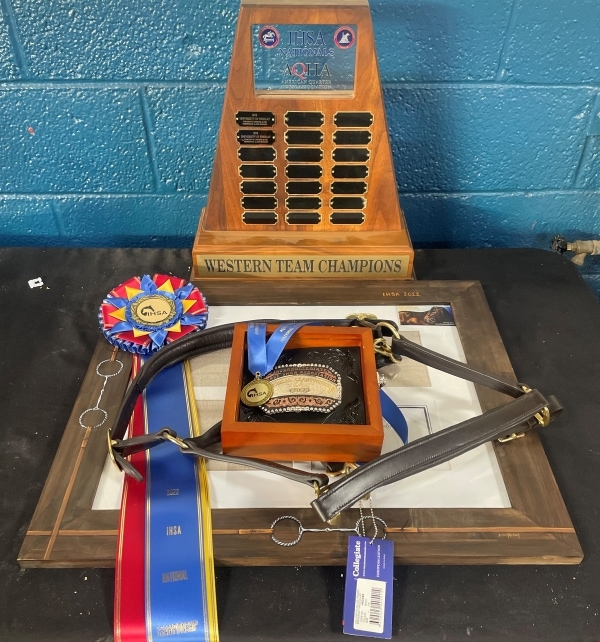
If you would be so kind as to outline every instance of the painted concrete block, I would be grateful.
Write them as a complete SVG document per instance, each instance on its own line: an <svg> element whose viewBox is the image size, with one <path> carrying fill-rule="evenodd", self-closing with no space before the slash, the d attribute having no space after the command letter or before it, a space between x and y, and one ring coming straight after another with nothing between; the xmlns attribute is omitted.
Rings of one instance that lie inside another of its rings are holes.
<svg viewBox="0 0 600 642"><path fill-rule="evenodd" d="M588 132L587 132L589 136L600 136L600 93L596 97L596 98L593 106L588 128Z"/></svg>
<svg viewBox="0 0 600 642"><path fill-rule="evenodd" d="M587 140L586 145L576 183L576 187L587 189L593 189L600 190L600 136L590 136Z"/></svg>
<svg viewBox="0 0 600 642"><path fill-rule="evenodd" d="M407 86L385 89L386 107L400 191L463 191L565 188L571 187L583 147L594 91L586 88L471 86L442 86L414 87Z"/></svg>
<svg viewBox="0 0 600 642"><path fill-rule="evenodd" d="M476 80L493 80L496 75L513 0L440 0L434 3L427 0L371 0L371 7L381 76L384 82L412 81L417 82Z"/></svg>
<svg viewBox="0 0 600 642"><path fill-rule="evenodd" d="M593 237L600 228L600 192L571 190L567 192L510 193L502 194L412 194L401 197L412 239L417 247L534 247L550 250L551 239L557 234L562 234L570 240Z"/></svg>
<svg viewBox="0 0 600 642"><path fill-rule="evenodd" d="M65 237L70 245L94 246L191 247L197 226L201 209L205 203L205 196L195 195L175 195L155 196L87 196L56 199L56 208L62 221Z"/></svg>
<svg viewBox="0 0 600 642"><path fill-rule="evenodd" d="M160 189L166 192L182 191L207 193L213 165L217 134L219 129L224 91L224 87L188 87L184 88L149 89L147 93L152 121L152 135L156 150L156 163L158 170Z"/></svg>
<svg viewBox="0 0 600 642"><path fill-rule="evenodd" d="M73 0L69 2L58 0L12 0L17 18L22 41L32 77L52 79L151 79L224 80L227 74L239 4L236 0L223 0L211 3L194 0L111 0L99 1Z"/></svg>
<svg viewBox="0 0 600 642"><path fill-rule="evenodd" d="M130 191L144 192L152 189L152 175L148 158L139 98L135 91L120 91L97 89L16 89L0 91L0 191L5 193L18 192L24 193Z"/></svg>
<svg viewBox="0 0 600 642"><path fill-rule="evenodd" d="M35 244L38 238L48 239L50 243L59 239L60 232L50 199L25 196L20 198L0 197L0 246L25 246Z"/></svg>
<svg viewBox="0 0 600 642"><path fill-rule="evenodd" d="M598 36L600 28L600 3L596 0L575 0L571 2L549 2L545 0L529 0L516 4L515 25L509 36L501 78L513 82L578 83L600 83L600 59L598 45Z"/></svg>
<svg viewBox="0 0 600 642"><path fill-rule="evenodd" d="M0 80L12 80L19 77L19 70L9 36L9 30L8 25L0 10Z"/></svg>

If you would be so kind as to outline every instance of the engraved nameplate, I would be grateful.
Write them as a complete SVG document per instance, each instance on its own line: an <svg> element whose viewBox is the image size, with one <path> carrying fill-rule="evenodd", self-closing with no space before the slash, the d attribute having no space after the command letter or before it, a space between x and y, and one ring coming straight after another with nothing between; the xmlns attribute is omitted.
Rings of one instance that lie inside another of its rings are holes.
<svg viewBox="0 0 600 642"><path fill-rule="evenodd" d="M272 127L275 123L275 115L271 112L258 112L240 111L236 113L236 124L241 127Z"/></svg>
<svg viewBox="0 0 600 642"><path fill-rule="evenodd" d="M237 140L240 145L272 145L275 141L275 133L271 130L238 130L237 135Z"/></svg>
<svg viewBox="0 0 600 642"><path fill-rule="evenodd" d="M246 276L261 278L282 277L293 275L326 279L331 278L359 278L367 276L377 278L395 278L407 276L411 257L407 251L406 256L388 255L355 255L322 257L308 254L291 255L239 254L216 255L206 254L194 257L198 276L217 276L225 278L234 278ZM274 213L247 212L243 215L270 215L275 217ZM339 213L340 216L353 216L361 212Z"/></svg>

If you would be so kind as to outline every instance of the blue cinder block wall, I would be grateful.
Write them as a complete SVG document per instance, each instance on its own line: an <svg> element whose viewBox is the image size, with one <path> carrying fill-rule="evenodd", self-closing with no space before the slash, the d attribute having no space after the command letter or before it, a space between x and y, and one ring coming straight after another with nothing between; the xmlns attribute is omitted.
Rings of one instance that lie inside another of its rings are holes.
<svg viewBox="0 0 600 642"><path fill-rule="evenodd" d="M227 0L0 0L0 243L7 245L85 245L190 246L207 192L239 3ZM596 0L370 0L398 184L415 247L549 247L551 238L560 231L570 240L600 236L600 2ZM587 277L592 286L600 284L600 264L588 259Z"/></svg>

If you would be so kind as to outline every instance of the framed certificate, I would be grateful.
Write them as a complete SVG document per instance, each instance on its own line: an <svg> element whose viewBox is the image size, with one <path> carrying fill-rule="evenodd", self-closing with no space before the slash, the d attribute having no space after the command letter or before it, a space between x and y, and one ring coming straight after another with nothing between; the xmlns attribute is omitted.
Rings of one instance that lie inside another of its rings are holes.
<svg viewBox="0 0 600 642"><path fill-rule="evenodd" d="M396 563L423 564L560 564L581 562L582 550L537 434L531 430L524 438L507 443L487 444L450 462L372 493L373 512L386 523L387 537L395 540ZM314 291L304 296L304 308L286 305L286 293L266 290L254 297L250 306L211 306L211 325L255 318L328 317L354 312L375 312L379 317L396 318L407 337L492 374L516 380L479 282L398 282L390 285L373 282L357 291L346 284L330 295ZM81 413L96 406L102 383L97 364L112 358L112 346L101 343L94 354L18 559L25 567L112 566L115 561L120 475L107 473L106 431L82 428ZM268 474L209 463L215 563L230 565L345 565L347 536L338 532L308 533L296 546L280 547L271 540L271 524L281 515L293 515L307 528L323 528L323 524L309 505L312 491L297 484L276 482ZM399 367L387 368L385 389L406 415L411 440L507 402L503 395L448 376L405 359ZM228 357L224 350L192 362L195 394L203 430L219 419L223 406ZM127 381L114 376L105 387L101 408L107 412L107 425L113 419ZM336 526L353 528L359 516L358 507L345 510ZM384 450L399 447L391 434L384 439ZM310 462L294 462L295 467L319 466Z"/></svg>

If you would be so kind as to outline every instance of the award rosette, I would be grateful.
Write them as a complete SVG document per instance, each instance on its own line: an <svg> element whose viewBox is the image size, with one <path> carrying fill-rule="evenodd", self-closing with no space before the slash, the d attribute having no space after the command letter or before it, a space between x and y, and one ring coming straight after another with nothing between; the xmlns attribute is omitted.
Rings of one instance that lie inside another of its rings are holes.
<svg viewBox="0 0 600 642"><path fill-rule="evenodd" d="M101 330L108 341L120 349L143 355L151 354L163 346L194 331L203 329L206 325L208 310L205 298L197 288L183 279L156 273L152 278L148 275L133 277L112 290L106 297L100 307L99 318Z"/></svg>

